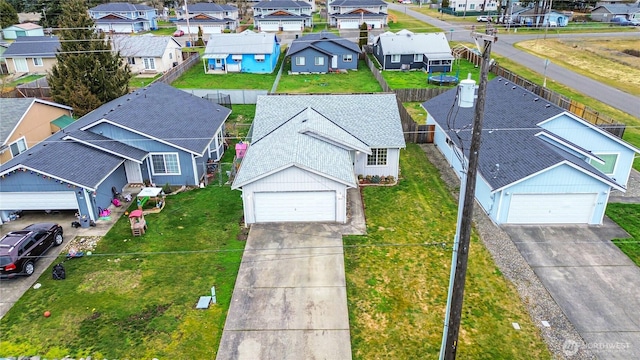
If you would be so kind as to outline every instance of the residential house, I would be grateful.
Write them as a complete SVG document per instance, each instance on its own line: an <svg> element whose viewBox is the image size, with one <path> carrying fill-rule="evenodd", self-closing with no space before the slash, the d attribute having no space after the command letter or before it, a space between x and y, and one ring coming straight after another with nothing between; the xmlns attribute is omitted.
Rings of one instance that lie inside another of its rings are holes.
<svg viewBox="0 0 640 360"><path fill-rule="evenodd" d="M224 32L224 30L235 31L239 24L238 8L232 5L209 3L197 3L189 5L185 11L184 7L176 11L177 20L173 22L177 25L178 30L183 30L185 34L190 33L196 36L200 28L205 35ZM187 25L187 17L189 20Z"/></svg>
<svg viewBox="0 0 640 360"><path fill-rule="evenodd" d="M0 124L0 164L4 163L35 145L68 125L69 120L73 121L72 117L72 108L64 105L35 98L0 98L1 119Z"/></svg>
<svg viewBox="0 0 640 360"><path fill-rule="evenodd" d="M447 72L451 71L454 58L451 51L448 41L444 33L422 33L416 34L407 30L402 30L394 34L391 32L386 32L378 36L373 46L373 53L383 70L406 70L423 69L429 72Z"/></svg>
<svg viewBox="0 0 640 360"><path fill-rule="evenodd" d="M205 73L214 74L223 74L229 72L266 73L271 73L275 70L281 50L278 38L273 34L263 32L257 33L246 29L244 32L236 34L212 34L210 37L203 56L202 56Z"/></svg>
<svg viewBox="0 0 640 360"><path fill-rule="evenodd" d="M329 22L330 26L340 29L359 29L362 23L366 23L369 29L379 29L384 28L387 24L387 20L388 8L387 3L381 0L333 0L328 3L327 7L329 15Z"/></svg>
<svg viewBox="0 0 640 360"><path fill-rule="evenodd" d="M155 9L146 5L125 3L105 3L89 9L89 15L94 21L98 30L106 32L117 33L132 33L144 31L155 30L158 28L157 21L157 13Z"/></svg>
<svg viewBox="0 0 640 360"><path fill-rule="evenodd" d="M144 74L151 74L162 73L183 62L182 53L182 45L170 36L161 36L145 35L141 36L119 35L112 38L112 46L114 50L119 52L124 61L126 61L133 73Z"/></svg>
<svg viewBox="0 0 640 360"><path fill-rule="evenodd" d="M619 17L624 18L628 20L636 19L640 20L640 3L627 3L623 4L614 4L604 5L598 6L591 11L591 19L595 21L606 22L611 22L613 18Z"/></svg>
<svg viewBox="0 0 640 360"><path fill-rule="evenodd" d="M496 224L602 224L608 199L612 191L625 191L635 155L639 150L604 130L516 85L501 78L497 78L488 82L486 91L484 117L478 163L478 172L475 197L482 208ZM427 112L427 124L435 127L434 143L460 177L462 169L461 159L468 163L472 124L475 117L474 98L475 81L463 80L459 89L453 89L422 103Z"/></svg>
<svg viewBox="0 0 640 360"><path fill-rule="evenodd" d="M306 222L315 221L344 223L347 219L347 190L358 187L358 175L392 176L397 179L399 171L399 154L405 143L395 94L364 94L357 95L270 95L258 97L249 146L232 185L232 189L241 189L244 208L244 219L246 224L269 222Z"/></svg>
<svg viewBox="0 0 640 360"><path fill-rule="evenodd" d="M7 40L14 40L18 37L23 36L45 36L42 26L32 23L23 23L10 26L2 30L3 38Z"/></svg>
<svg viewBox="0 0 640 360"><path fill-rule="evenodd" d="M545 27L549 26L554 27L563 27L568 25L570 17L564 13L552 10L545 12L540 11L536 12L536 8L530 7L517 14L518 23L526 26L539 27Z"/></svg>
<svg viewBox="0 0 640 360"><path fill-rule="evenodd" d="M60 47L60 42L57 36L20 36L7 48L3 55L7 64L9 73L18 74L26 73L31 74L46 74L57 62L55 55Z"/></svg>
<svg viewBox="0 0 640 360"><path fill-rule="evenodd" d="M468 12L473 13L480 13L497 14L498 8L498 2L495 0L450 0L448 9L453 12L458 13L464 13Z"/></svg>
<svg viewBox="0 0 640 360"><path fill-rule="evenodd" d="M206 179L208 163L220 160L224 152L224 126L231 110L163 83L156 83L121 97L105 104L66 127L63 132L58 132L0 166L0 214L4 220L9 212L17 210L73 210L93 220L98 219L98 207L107 208L112 201L114 187L119 193L128 184L152 183L157 185L196 186Z"/></svg>
<svg viewBox="0 0 640 360"><path fill-rule="evenodd" d="M304 1L282 0L275 0L271 1L268 0L259 2L259 3L253 6L254 18L254 28L260 31L270 32L287 31L296 31L301 32L306 28L313 26L312 11L312 7L309 3Z"/></svg>
<svg viewBox="0 0 640 360"><path fill-rule="evenodd" d="M358 57L361 51L358 44L329 32L324 31L320 33L313 33L294 40L288 50L286 56L291 58L291 73L326 73L330 71L347 70L356 70L358 63Z"/></svg>

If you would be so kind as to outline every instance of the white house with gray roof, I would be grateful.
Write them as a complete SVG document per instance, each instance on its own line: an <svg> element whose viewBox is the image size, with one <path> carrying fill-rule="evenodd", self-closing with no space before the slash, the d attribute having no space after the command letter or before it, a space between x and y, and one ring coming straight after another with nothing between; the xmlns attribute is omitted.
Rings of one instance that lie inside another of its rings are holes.
<svg viewBox="0 0 640 360"><path fill-rule="evenodd" d="M232 185L232 189L241 189L246 223L279 222L346 222L347 189L358 187L358 175L392 176L397 179L399 171L399 154L405 143L395 94L367 94L363 95L304 95L260 96L257 101L255 118L252 127L249 148L242 161L240 169Z"/></svg>
<svg viewBox="0 0 640 360"><path fill-rule="evenodd" d="M374 43L373 50L373 54L381 66L383 70L410 70L423 69L429 72L450 72L452 68L454 57L445 34L443 33L414 33L405 29L396 33L386 32L378 36Z"/></svg>
<svg viewBox="0 0 640 360"><path fill-rule="evenodd" d="M640 20L640 3L636 2L637 3L630 3L608 4L598 6L592 10L590 16L592 20L596 21L607 22L611 22L613 18L620 17L629 20L636 19Z"/></svg>
<svg viewBox="0 0 640 360"><path fill-rule="evenodd" d="M162 73L183 62L182 51L182 45L171 36L160 36L146 35L140 36L122 35L112 36L112 48L119 53L125 63L127 63L134 74L151 74Z"/></svg>
<svg viewBox="0 0 640 360"><path fill-rule="evenodd" d="M607 203L611 192L625 191L635 156L640 150L600 128L518 86L498 77L488 82L475 197L482 208L496 224L602 224ZM460 159L468 157L475 107L460 107L458 88L446 92L421 104L428 111L427 124L435 127L434 143L460 176L462 168ZM468 103L473 104L473 89Z"/></svg>

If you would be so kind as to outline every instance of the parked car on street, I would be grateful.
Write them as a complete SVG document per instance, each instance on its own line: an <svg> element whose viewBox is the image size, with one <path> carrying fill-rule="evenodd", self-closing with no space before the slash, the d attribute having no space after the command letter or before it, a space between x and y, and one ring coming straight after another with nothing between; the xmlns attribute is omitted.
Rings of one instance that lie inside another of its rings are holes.
<svg viewBox="0 0 640 360"><path fill-rule="evenodd" d="M633 23L625 18L621 17L616 17L611 20L611 25L628 26L633 26Z"/></svg>
<svg viewBox="0 0 640 360"><path fill-rule="evenodd" d="M184 31L179 29L180 30L177 30L173 33L173 37L180 37L184 35Z"/></svg>
<svg viewBox="0 0 640 360"><path fill-rule="evenodd" d="M489 22L491 21L491 17L489 16L483 15L476 17L477 22Z"/></svg>
<svg viewBox="0 0 640 360"><path fill-rule="evenodd" d="M0 239L0 278L9 278L21 275L31 276L35 270L34 263L47 253L46 252L53 246L60 246L63 242L63 230L60 225L53 223L36 223L28 226L22 230L10 232Z"/></svg>

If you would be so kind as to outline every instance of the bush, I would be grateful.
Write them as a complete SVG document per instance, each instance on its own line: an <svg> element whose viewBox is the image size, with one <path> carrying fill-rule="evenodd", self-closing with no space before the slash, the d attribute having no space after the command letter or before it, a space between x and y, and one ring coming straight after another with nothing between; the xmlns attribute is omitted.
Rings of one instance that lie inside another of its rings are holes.
<svg viewBox="0 0 640 360"><path fill-rule="evenodd" d="M371 179L371 183L377 184L381 182L381 177L378 175L373 175Z"/></svg>
<svg viewBox="0 0 640 360"><path fill-rule="evenodd" d="M171 187L169 183L167 183L163 186L162 191L166 194L168 194L172 192L172 191Z"/></svg>
<svg viewBox="0 0 640 360"><path fill-rule="evenodd" d="M387 176L387 182L390 183L394 183L395 181L395 177L390 175L391 176Z"/></svg>

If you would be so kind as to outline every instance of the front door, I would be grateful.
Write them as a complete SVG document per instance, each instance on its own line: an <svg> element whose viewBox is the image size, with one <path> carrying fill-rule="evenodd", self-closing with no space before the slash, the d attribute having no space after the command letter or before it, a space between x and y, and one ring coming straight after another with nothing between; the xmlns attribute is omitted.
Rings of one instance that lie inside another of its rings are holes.
<svg viewBox="0 0 640 360"><path fill-rule="evenodd" d="M129 160L125 161L125 169L127 180L127 182L131 184L132 183L138 184L143 183L142 173L141 172L140 164L137 163L133 161Z"/></svg>
<svg viewBox="0 0 640 360"><path fill-rule="evenodd" d="M338 60L337 55L333 55L332 58L332 63L331 67L334 69L336 69L338 66Z"/></svg>

